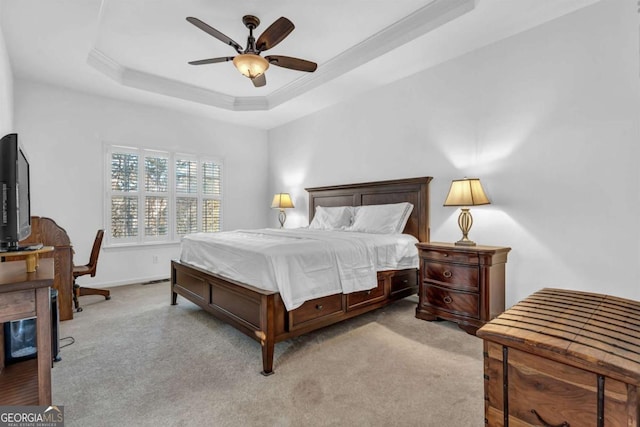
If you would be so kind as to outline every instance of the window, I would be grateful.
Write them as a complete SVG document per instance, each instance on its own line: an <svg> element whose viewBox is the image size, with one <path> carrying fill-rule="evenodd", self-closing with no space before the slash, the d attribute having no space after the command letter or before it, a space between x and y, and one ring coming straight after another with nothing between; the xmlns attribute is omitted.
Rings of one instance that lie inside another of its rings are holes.
<svg viewBox="0 0 640 427"><path fill-rule="evenodd" d="M211 161L200 161L193 159L177 157L175 163L175 176L176 212L177 216L176 231L179 236L198 231L213 232L221 230L221 164Z"/></svg>
<svg viewBox="0 0 640 427"><path fill-rule="evenodd" d="M109 226L108 240L110 244L138 244L154 242L174 242L186 234L200 231L211 232L222 231L222 163L212 159L188 155L116 146L108 146L106 155L109 173L107 189L109 203L106 214Z"/></svg>

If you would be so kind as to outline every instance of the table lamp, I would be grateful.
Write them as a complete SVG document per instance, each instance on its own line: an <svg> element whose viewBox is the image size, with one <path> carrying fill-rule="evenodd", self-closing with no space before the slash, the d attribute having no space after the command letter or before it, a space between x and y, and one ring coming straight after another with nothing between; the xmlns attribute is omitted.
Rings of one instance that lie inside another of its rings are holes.
<svg viewBox="0 0 640 427"><path fill-rule="evenodd" d="M478 178L466 178L459 180L453 180L449 192L443 206L461 206L461 212L458 219L458 224L463 234L462 239L456 242L455 245L466 246L476 246L475 242L469 240L468 235L473 223L472 217L469 210L469 206L485 205L490 203Z"/></svg>
<svg viewBox="0 0 640 427"><path fill-rule="evenodd" d="M271 207L273 208L277 208L280 210L279 215L280 228L283 228L286 220L286 214L284 209L290 208L294 208L291 198L289 193L278 193L274 195Z"/></svg>

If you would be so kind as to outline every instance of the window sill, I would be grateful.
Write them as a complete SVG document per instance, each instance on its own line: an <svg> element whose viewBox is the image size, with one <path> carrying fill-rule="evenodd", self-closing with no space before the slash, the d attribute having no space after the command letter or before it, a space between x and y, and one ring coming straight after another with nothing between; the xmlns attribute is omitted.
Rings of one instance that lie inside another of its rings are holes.
<svg viewBox="0 0 640 427"><path fill-rule="evenodd" d="M179 246L181 242L179 241L160 241L156 242L132 243L113 243L103 246L106 251L126 249L138 249L150 247L166 247Z"/></svg>

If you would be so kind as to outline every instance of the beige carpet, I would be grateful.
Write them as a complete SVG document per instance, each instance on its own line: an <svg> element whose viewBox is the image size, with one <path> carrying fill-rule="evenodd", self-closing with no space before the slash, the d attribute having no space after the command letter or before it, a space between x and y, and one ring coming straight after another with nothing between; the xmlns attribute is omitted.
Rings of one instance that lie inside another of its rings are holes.
<svg viewBox="0 0 640 427"><path fill-rule="evenodd" d="M267 377L260 376L261 356L259 344L219 321L179 296L177 306L171 306L168 281L156 284L124 286L112 289L112 300L96 296L81 297L83 312L75 314L75 319L61 323L61 337L73 336L75 343L61 350L62 361L55 364L53 371L53 403L65 406L65 426L451 426L483 426L482 340L465 333L449 322L425 322L414 317L416 299L410 297L391 306L292 340L276 344L274 375Z"/></svg>

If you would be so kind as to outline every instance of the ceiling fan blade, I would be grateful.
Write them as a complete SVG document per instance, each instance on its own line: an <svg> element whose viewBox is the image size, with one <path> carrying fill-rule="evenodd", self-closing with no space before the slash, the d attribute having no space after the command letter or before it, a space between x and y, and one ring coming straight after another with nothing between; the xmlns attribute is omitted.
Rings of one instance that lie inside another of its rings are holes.
<svg viewBox="0 0 640 427"><path fill-rule="evenodd" d="M317 64L313 62L297 58L292 57L275 55L267 56L265 58L270 64L290 69L301 71L310 72L314 72L317 68Z"/></svg>
<svg viewBox="0 0 640 427"><path fill-rule="evenodd" d="M191 65L200 65L216 63L231 61L232 61L234 57L216 57L218 58L214 58L199 60L187 62Z"/></svg>
<svg viewBox="0 0 640 427"><path fill-rule="evenodd" d="M265 30L258 38L256 44L257 51L265 51L274 47L287 37L295 28L294 24L288 19L284 17L280 17Z"/></svg>
<svg viewBox="0 0 640 427"><path fill-rule="evenodd" d="M266 85L266 77L264 73L252 79L251 79L255 87L261 87Z"/></svg>
<svg viewBox="0 0 640 427"><path fill-rule="evenodd" d="M197 18L193 17L187 17L186 20L202 30L226 44L232 46L237 52L242 53L242 47L236 42L227 36Z"/></svg>

